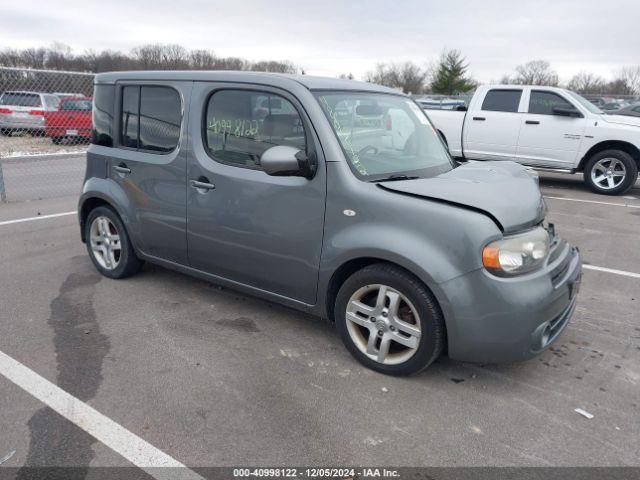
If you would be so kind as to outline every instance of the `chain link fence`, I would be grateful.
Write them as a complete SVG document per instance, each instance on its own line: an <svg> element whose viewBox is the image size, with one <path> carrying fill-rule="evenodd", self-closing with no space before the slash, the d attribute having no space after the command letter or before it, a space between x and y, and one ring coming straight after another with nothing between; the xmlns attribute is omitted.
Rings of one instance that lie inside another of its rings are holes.
<svg viewBox="0 0 640 480"><path fill-rule="evenodd" d="M76 194L80 191L85 165L85 151L90 138L92 125L91 111L94 74L0 67L0 202L9 202L42 199Z"/></svg>

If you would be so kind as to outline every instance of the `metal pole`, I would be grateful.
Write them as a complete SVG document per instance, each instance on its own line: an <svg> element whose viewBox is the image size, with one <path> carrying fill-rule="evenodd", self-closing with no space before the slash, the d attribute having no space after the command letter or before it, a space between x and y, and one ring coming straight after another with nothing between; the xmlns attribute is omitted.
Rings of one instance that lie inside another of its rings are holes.
<svg viewBox="0 0 640 480"><path fill-rule="evenodd" d="M3 173L2 166L2 162L0 158L0 202L4 203L5 202L7 201Z"/></svg>

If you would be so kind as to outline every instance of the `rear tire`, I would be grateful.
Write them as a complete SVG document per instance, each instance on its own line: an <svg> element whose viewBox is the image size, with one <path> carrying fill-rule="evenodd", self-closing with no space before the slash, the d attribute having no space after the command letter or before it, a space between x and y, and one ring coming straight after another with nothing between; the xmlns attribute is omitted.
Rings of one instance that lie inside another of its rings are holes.
<svg viewBox="0 0 640 480"><path fill-rule="evenodd" d="M51 137L52 143L56 145L60 145L62 142L64 138L62 137Z"/></svg>
<svg viewBox="0 0 640 480"><path fill-rule="evenodd" d="M632 188L638 177L638 166L632 156L625 151L612 149L602 151L593 155L587 162L584 169L584 182L590 189L596 193L607 195L620 195Z"/></svg>
<svg viewBox="0 0 640 480"><path fill-rule="evenodd" d="M96 269L104 276L115 279L126 278L138 272L144 263L136 255L125 227L117 213L111 208L101 205L90 212L85 223L85 236L88 253Z"/></svg>
<svg viewBox="0 0 640 480"><path fill-rule="evenodd" d="M0 135L5 136L11 136L12 131L11 129L3 128L1 129L0 130Z"/></svg>
<svg viewBox="0 0 640 480"><path fill-rule="evenodd" d="M443 315L435 297L419 279L397 266L387 263L376 263L359 270L346 280L339 290L335 304L335 316L336 326L346 347L356 359L369 368L385 374L400 376L414 374L428 367L444 350L446 333Z"/></svg>

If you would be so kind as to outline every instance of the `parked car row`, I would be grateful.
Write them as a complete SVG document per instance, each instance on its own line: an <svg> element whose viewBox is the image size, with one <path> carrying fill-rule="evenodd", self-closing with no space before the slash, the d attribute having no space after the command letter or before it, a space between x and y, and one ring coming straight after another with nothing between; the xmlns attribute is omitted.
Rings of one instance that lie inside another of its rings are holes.
<svg viewBox="0 0 640 480"><path fill-rule="evenodd" d="M28 133L33 135L46 136L50 138L54 144L59 144L65 141L72 143L85 142L89 140L92 126L91 121L91 99L81 94L69 93L45 93L29 91L5 91L0 96L0 134L8 136L14 133Z"/></svg>

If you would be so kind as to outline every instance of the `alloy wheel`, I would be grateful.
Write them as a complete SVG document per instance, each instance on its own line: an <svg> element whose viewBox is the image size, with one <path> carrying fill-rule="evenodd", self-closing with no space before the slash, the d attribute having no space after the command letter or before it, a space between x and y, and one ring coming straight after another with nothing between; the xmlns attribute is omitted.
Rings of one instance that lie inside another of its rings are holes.
<svg viewBox="0 0 640 480"><path fill-rule="evenodd" d="M114 270L119 264L121 257L121 247L120 236L113 222L105 216L98 216L93 220L90 230L90 244L93 255L96 260L101 267L107 270Z"/></svg>
<svg viewBox="0 0 640 480"><path fill-rule="evenodd" d="M591 170L591 180L597 187L603 190L611 190L617 187L624 182L627 172L626 168L623 162L616 158L603 158L596 162Z"/></svg>
<svg viewBox="0 0 640 480"><path fill-rule="evenodd" d="M420 319L416 309L408 299L399 291L386 285L375 284L365 286L357 290L348 301L346 315L348 333L355 346L370 359L382 364L393 365L405 362L417 352L422 333Z"/></svg>

